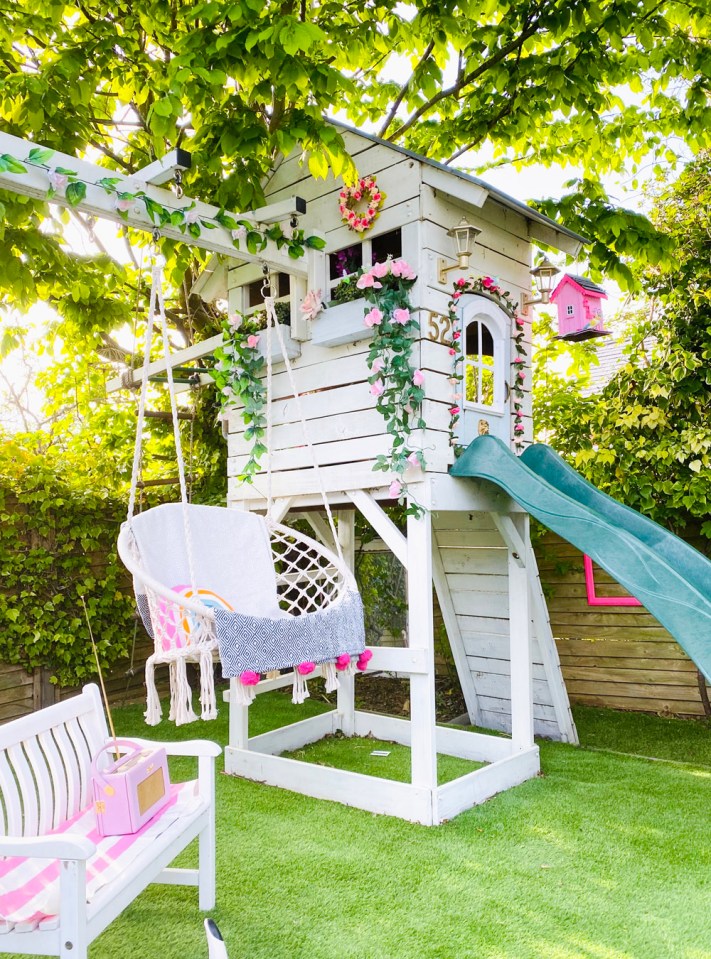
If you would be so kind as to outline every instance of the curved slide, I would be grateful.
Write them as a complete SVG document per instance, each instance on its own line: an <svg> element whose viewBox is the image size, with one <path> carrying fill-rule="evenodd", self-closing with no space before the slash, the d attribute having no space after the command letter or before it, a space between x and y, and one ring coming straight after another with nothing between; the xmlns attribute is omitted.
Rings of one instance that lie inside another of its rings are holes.
<svg viewBox="0 0 711 959"><path fill-rule="evenodd" d="M560 459L548 446L534 445L517 458L498 438L486 435L475 439L456 462L451 471L453 476L482 478L499 486L540 522L587 554L638 599L675 638L711 683L711 562L672 533L601 492Z"/></svg>

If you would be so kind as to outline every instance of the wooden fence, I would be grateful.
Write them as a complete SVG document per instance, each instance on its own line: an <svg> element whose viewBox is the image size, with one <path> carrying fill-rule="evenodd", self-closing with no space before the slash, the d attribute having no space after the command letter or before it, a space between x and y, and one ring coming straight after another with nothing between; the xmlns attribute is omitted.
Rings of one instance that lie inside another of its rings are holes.
<svg viewBox="0 0 711 959"><path fill-rule="evenodd" d="M582 553L552 533L547 533L535 546L542 581L546 595L553 634L556 639L564 677L571 702L680 716L704 716L706 709L696 667L669 633L642 606L588 606ZM595 583L598 596L627 596L626 590L595 566Z"/></svg>

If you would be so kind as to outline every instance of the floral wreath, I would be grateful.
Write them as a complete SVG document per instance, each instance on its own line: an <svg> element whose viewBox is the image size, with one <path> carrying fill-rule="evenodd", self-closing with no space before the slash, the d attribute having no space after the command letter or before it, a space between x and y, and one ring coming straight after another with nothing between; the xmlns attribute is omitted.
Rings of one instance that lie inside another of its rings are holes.
<svg viewBox="0 0 711 959"><path fill-rule="evenodd" d="M516 355L512 361L512 384L510 388L513 395L513 439L516 449L520 452L524 446L523 436L525 429L523 418L523 406L526 358L527 354L524 345L524 321L518 313L518 305L507 291L501 287L497 277L486 276L476 278L460 279L455 282L453 293L448 305L448 315L454 331L449 353L452 357L453 369L450 382L455 390L460 385L463 378L460 365L463 360L461 334L456 328L458 302L462 295L467 294L483 295L495 302L510 316L514 323L513 340ZM454 429L460 417L461 409L458 403L462 393L453 393L451 398L452 404L449 409L450 417L450 443L454 445Z"/></svg>
<svg viewBox="0 0 711 959"><path fill-rule="evenodd" d="M339 209L343 222L352 230L358 233L363 233L370 229L377 218L386 196L378 187L374 176L369 176L361 179L352 187L344 186L339 193ZM359 212L354 206L363 202L367 203L365 211Z"/></svg>

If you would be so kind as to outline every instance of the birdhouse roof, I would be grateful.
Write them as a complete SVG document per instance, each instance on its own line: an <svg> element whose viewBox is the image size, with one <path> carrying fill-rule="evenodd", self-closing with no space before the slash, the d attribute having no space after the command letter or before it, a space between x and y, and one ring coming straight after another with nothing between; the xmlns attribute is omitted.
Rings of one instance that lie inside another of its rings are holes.
<svg viewBox="0 0 711 959"><path fill-rule="evenodd" d="M607 294L603 287L595 283L588 278L572 274L565 274L557 285L555 289L551 294L550 300L553 303L565 285L571 285L587 295L597 298L607 298Z"/></svg>

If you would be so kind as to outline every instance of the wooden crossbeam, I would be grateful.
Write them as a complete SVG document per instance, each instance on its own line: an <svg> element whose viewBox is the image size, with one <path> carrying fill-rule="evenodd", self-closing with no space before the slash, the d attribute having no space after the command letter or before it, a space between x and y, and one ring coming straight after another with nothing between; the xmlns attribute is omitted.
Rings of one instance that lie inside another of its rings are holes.
<svg viewBox="0 0 711 959"><path fill-rule="evenodd" d="M137 202L122 215L116 206L116 197L95 184L102 178L116 178L116 189L123 192L135 192L135 182L142 177L141 171L132 176L117 172L54 150L46 163L52 169L59 167L72 170L80 180L88 184L85 197L77 204L70 204L60 189L50 201L78 212L150 232L156 228L142 202ZM246 249L236 249L230 231L218 225L211 229L203 229L198 237L182 232L178 226L165 224L159 227L162 236L247 262L268 263L271 269L304 278L308 277L307 258L292 259L270 240L264 251L253 254ZM27 172L14 173L0 167L0 189L46 201L49 186L48 171L25 163L31 150L41 149L42 145L0 131L0 155L10 156L26 166ZM213 221L220 208L185 196L179 199L167 189L147 183L144 191L151 200L170 210L191 210L192 217ZM303 212L304 201L293 197L288 209L278 211L286 219L291 213L298 215ZM260 210L241 214L228 214L236 219L248 219L256 222L275 222L259 219ZM266 207L261 215L273 215L274 208Z"/></svg>

